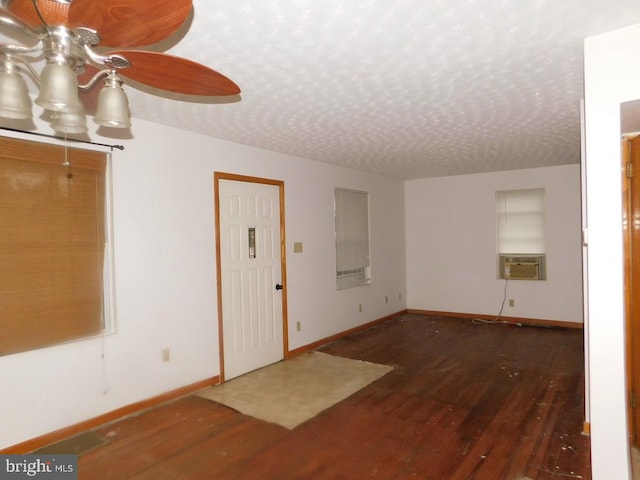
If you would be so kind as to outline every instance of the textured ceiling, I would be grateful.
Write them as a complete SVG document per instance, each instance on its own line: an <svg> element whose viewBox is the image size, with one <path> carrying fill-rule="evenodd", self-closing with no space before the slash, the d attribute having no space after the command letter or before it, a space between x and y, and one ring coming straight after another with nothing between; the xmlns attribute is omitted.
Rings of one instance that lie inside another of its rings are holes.
<svg viewBox="0 0 640 480"><path fill-rule="evenodd" d="M639 0L381 0L194 0L194 13L189 25L158 48L205 64L234 80L243 91L237 101L175 101L127 87L133 119L132 133L135 138L135 117L261 148L405 179L578 163L580 159L580 100L583 94L583 38L640 22Z"/></svg>

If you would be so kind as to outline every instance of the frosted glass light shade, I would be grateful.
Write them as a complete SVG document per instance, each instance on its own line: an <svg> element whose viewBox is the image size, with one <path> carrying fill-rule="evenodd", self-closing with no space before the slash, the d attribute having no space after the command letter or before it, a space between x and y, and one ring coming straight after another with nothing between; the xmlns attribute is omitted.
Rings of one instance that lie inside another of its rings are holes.
<svg viewBox="0 0 640 480"><path fill-rule="evenodd" d="M76 74L67 66L54 63L49 63L42 69L40 84L40 95L35 99L35 103L48 110L60 112L82 112L83 106L78 96L78 82Z"/></svg>
<svg viewBox="0 0 640 480"><path fill-rule="evenodd" d="M23 78L17 73L14 72L0 71L0 117L15 119L29 119L32 117L31 108L31 100L29 96L27 86Z"/></svg>
<svg viewBox="0 0 640 480"><path fill-rule="evenodd" d="M100 92L98 96L98 102L96 114L94 120L97 124L108 127L115 128L128 128L130 125L130 115L128 103L128 99L124 91L121 87L105 86Z"/></svg>
<svg viewBox="0 0 640 480"><path fill-rule="evenodd" d="M84 112L76 113L56 112L51 118L51 127L58 132L72 134L81 134L88 131L88 126L87 128Z"/></svg>

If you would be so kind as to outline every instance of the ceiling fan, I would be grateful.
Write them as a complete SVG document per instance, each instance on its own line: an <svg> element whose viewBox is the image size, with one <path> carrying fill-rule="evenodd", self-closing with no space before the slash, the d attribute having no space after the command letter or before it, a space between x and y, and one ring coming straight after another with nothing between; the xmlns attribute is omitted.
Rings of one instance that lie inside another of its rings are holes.
<svg viewBox="0 0 640 480"><path fill-rule="evenodd" d="M31 76L39 86L40 91L34 102L51 112L51 124L58 131L68 133L83 133L88 129L81 124L84 120L84 106L78 95L84 93L85 103L92 103L91 94L99 80L104 79L104 85L97 97L97 109L94 119L99 125L126 129L130 124L127 98L122 86L121 76L164 91L197 96L224 96L240 94L240 89L232 80L206 66L187 59L142 49L173 35L185 22L192 11L192 0L0 0L0 30L13 38L19 37L18 45L0 43L0 116L17 119L31 118L31 106L25 81L21 74ZM40 74L32 65L44 59L46 63Z"/></svg>

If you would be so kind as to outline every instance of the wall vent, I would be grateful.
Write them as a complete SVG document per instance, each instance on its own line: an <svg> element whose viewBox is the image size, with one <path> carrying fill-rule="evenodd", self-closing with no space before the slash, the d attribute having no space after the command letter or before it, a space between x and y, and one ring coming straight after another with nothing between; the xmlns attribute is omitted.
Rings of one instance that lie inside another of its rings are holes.
<svg viewBox="0 0 640 480"><path fill-rule="evenodd" d="M546 258L544 254L499 254L498 259L498 278L502 279L521 280L546 280Z"/></svg>

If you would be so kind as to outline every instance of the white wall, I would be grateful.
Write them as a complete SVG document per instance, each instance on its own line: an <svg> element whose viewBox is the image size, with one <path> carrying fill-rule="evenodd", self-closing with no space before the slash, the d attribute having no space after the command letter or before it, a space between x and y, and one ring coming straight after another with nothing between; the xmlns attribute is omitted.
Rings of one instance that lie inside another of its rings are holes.
<svg viewBox="0 0 640 480"><path fill-rule="evenodd" d="M582 296L580 174L579 164L564 166L435 178L407 181L405 189L406 218L408 307L414 309L476 314L498 315L504 296L505 280L497 280L496 263L496 191L540 187L545 187L547 281L509 281L507 285L507 299L515 299L515 307L504 306L503 315L513 317L540 319L582 323Z"/></svg>
<svg viewBox="0 0 640 480"><path fill-rule="evenodd" d="M213 191L213 171L221 171L283 180L285 184L290 350L407 308L405 300L404 182L196 135L134 119L134 140L118 141L126 146L123 152L115 151L112 162L117 333L108 336L0 358L1 413L0 448L8 446L219 374ZM337 292L335 286L335 253L333 215L333 190L336 185L370 192L372 273L373 285ZM161 349L171 348L171 362L162 363ZM292 253L294 241L304 242L304 253ZM301 332L295 330L296 322L301 321Z"/></svg>
<svg viewBox="0 0 640 480"><path fill-rule="evenodd" d="M630 479L626 405L624 331L623 260L620 147L620 103L640 98L640 63L638 59L638 47L640 43L640 24L613 32L589 38L585 42L586 169L588 206L587 217L588 231L589 327L590 403L592 466L594 479Z"/></svg>

